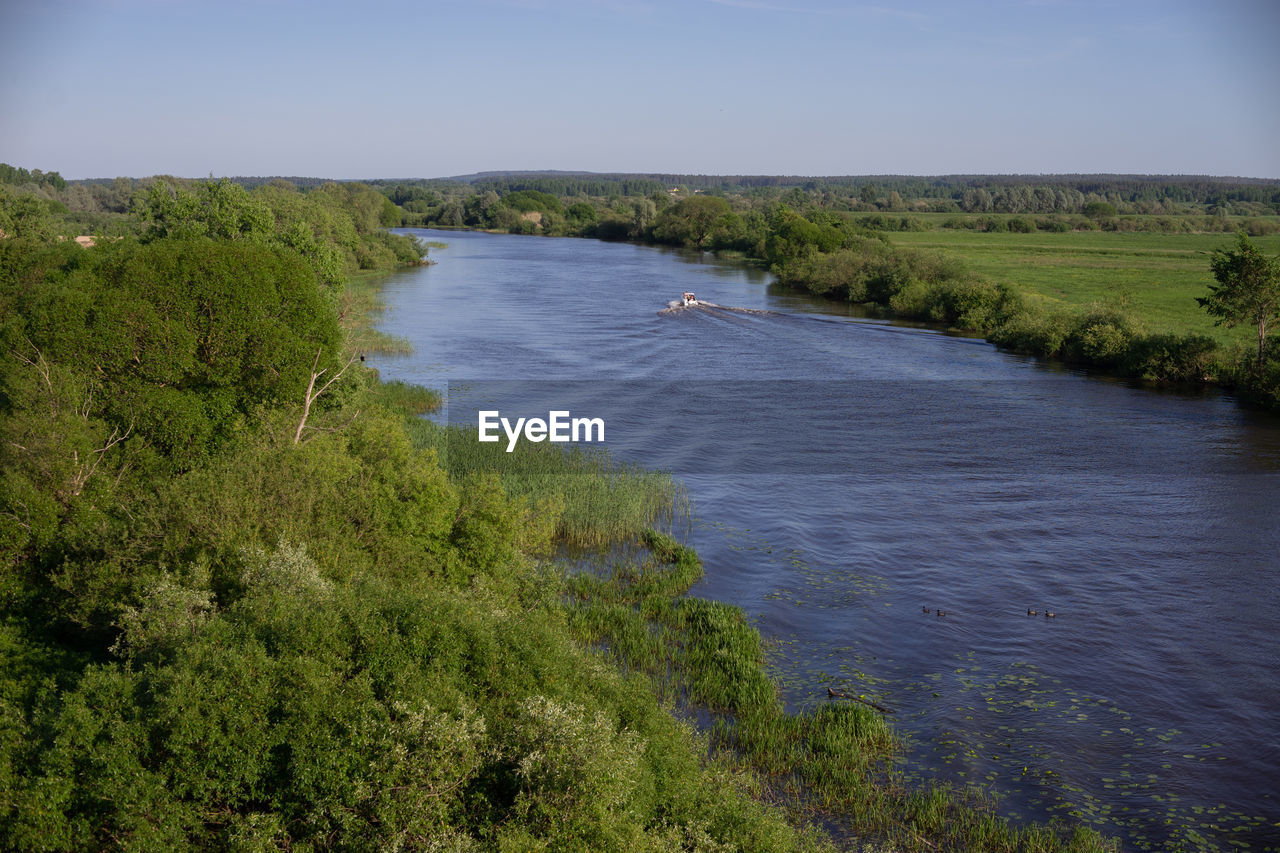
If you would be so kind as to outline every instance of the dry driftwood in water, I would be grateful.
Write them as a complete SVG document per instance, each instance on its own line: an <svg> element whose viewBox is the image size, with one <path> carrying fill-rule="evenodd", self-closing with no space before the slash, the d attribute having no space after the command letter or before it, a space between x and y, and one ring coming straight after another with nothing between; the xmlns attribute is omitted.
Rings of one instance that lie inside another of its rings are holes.
<svg viewBox="0 0 1280 853"><path fill-rule="evenodd" d="M895 712L871 701L861 697L838 691L828 687L827 691L829 698L836 698L852 700L869 706L885 714L893 714Z"/></svg>

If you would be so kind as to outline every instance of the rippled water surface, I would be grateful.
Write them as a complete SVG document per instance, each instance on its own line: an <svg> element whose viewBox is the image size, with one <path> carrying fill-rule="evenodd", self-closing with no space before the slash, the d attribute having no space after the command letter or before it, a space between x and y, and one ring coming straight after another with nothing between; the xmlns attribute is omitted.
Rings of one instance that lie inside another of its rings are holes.
<svg viewBox="0 0 1280 853"><path fill-rule="evenodd" d="M827 685L860 691L895 709L894 723L908 739L908 767L922 776L972 783L999 794L1005 814L1034 818L1073 814L1138 849L1280 849L1280 420L1243 411L1225 397L1162 394L1040 365L977 341L849 315L842 307L778 289L766 274L696 256L622 244L467 233L414 232L449 244L431 254L437 264L390 278L382 328L412 341L413 355L374 359L384 376L452 390L451 406L467 393L497 394L512 379L558 406L605 418L615 454L676 472L690 489L697 513L689 537L706 564L706 578L693 593L741 605L774 644L772 659L789 705L802 708L824 700ZM740 311L706 308L657 313L684 290Z"/></svg>

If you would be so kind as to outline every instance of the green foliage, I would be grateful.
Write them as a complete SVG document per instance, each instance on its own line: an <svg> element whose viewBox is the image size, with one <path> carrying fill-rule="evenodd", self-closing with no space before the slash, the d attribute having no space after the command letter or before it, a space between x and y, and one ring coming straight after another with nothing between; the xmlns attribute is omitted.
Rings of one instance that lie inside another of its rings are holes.
<svg viewBox="0 0 1280 853"><path fill-rule="evenodd" d="M50 240L63 231L54 217L55 210L52 203L42 200L31 194L14 192L0 185L0 232L11 238L28 238L44 241Z"/></svg>
<svg viewBox="0 0 1280 853"><path fill-rule="evenodd" d="M23 278L23 290L7 294L5 347L81 374L88 412L140 437L182 468L207 455L215 444L229 436L238 420L259 405L301 398L311 357L320 349L330 364L340 345L338 329L309 269L293 254L236 241L162 239L142 246L126 240L77 257L41 249L48 265L39 275L5 274Z"/></svg>
<svg viewBox="0 0 1280 853"><path fill-rule="evenodd" d="M1210 268L1218 285L1210 285L1210 295L1196 300L1208 313L1218 318L1217 322L1229 326L1246 323L1257 327L1257 367L1260 371L1266 363L1266 343L1269 329L1280 320L1280 260L1264 255L1244 233L1239 233L1235 249L1217 249L1212 254Z"/></svg>
<svg viewBox="0 0 1280 853"><path fill-rule="evenodd" d="M1067 360L1096 365L1105 368L1116 368L1125 357L1140 333L1130 318L1121 311L1105 308L1098 308L1077 319L1063 344L1062 354Z"/></svg>
<svg viewBox="0 0 1280 853"><path fill-rule="evenodd" d="M516 211L523 212L541 211L560 214L564 212L563 206L557 197L537 190L520 190L501 197L502 204Z"/></svg>
<svg viewBox="0 0 1280 853"><path fill-rule="evenodd" d="M1019 353L1052 358L1061 357L1064 344L1071 330L1073 320L1069 314L1059 311L1048 311L1024 307L1021 311L1014 312L1002 325L991 332L993 342Z"/></svg>
<svg viewBox="0 0 1280 853"><path fill-rule="evenodd" d="M191 183L170 178L154 179L145 194L135 199L135 211L146 227L146 239L208 237L217 239L242 240L286 248L304 257L325 284L340 285L344 275L359 270L385 269L419 262L425 250L411 237L384 232L384 226L400 224L400 211L382 194L362 184L327 183L305 196L290 185L268 184L252 192L227 179Z"/></svg>
<svg viewBox="0 0 1280 853"><path fill-rule="evenodd" d="M264 244L273 233L272 215L266 205L251 197L243 187L224 178L218 181L199 182L193 191L183 186L160 179L152 183L145 197L138 200L137 214L147 226L147 235L151 238L175 237L180 238L211 237L217 239L241 239Z"/></svg>
<svg viewBox="0 0 1280 853"><path fill-rule="evenodd" d="M12 166L6 163L0 163L0 184L21 185L29 184L46 185L58 190L66 189L67 183L57 171L49 172L44 172L40 169L28 170L24 168Z"/></svg>
<svg viewBox="0 0 1280 853"><path fill-rule="evenodd" d="M832 253L845 246L849 232L836 220L825 217L821 223L813 222L784 206L776 211L771 222L771 230L765 245L765 259L778 266L797 254L803 254L810 250L820 253Z"/></svg>
<svg viewBox="0 0 1280 853"><path fill-rule="evenodd" d="M1082 212L1087 216L1094 219L1099 219L1115 217L1118 214L1115 205L1104 201L1093 201L1085 205Z"/></svg>
<svg viewBox="0 0 1280 853"><path fill-rule="evenodd" d="M289 253L245 241L159 239L144 246L128 240L87 251L72 244L40 246L9 240L0 246L0 344L7 356L0 371L0 388L3 473L0 477L0 512L16 523L6 526L0 549L22 571L10 577L10 594L28 597L44 618L92 632L105 631L159 569L142 555L155 546L166 479L203 466L236 441L262 409L299 406L317 348L331 361L342 344L335 319L305 262ZM240 483L224 486L234 495Z"/></svg>
<svg viewBox="0 0 1280 853"><path fill-rule="evenodd" d="M274 548L241 551L238 593L213 606L209 589L165 577L121 619L120 659L88 667L72 687L38 695L17 718L35 738L1 740L11 783L0 817L7 838L28 849L164 845L218 847L251 842L275 846L420 847L432 839L449 838L463 850L510 844L597 850L665 850L693 838L709 849L815 850L815 845L789 828L778 814L749 800L743 778L718 764L704 770L694 733L659 708L643 681L623 677L569 642L560 618L539 597L496 598L479 587L454 593L413 575L394 582L378 571L335 583L305 548L282 541Z"/></svg>
<svg viewBox="0 0 1280 853"><path fill-rule="evenodd" d="M1123 370L1127 374L1151 381L1165 380L1190 383L1203 382L1212 378L1217 371L1217 345L1209 336L1194 334L1179 335L1171 333L1158 333L1142 336L1132 342L1129 349L1123 357Z"/></svg>
<svg viewBox="0 0 1280 853"><path fill-rule="evenodd" d="M582 202L577 202L567 207L566 214L570 221L584 225L591 224L597 221L598 215L594 207L588 203Z"/></svg>
<svg viewBox="0 0 1280 853"><path fill-rule="evenodd" d="M716 228L728 228L731 222L732 209L727 200L719 197L698 195L684 199L661 213L653 225L653 235L656 240L697 248L709 247L709 239Z"/></svg>

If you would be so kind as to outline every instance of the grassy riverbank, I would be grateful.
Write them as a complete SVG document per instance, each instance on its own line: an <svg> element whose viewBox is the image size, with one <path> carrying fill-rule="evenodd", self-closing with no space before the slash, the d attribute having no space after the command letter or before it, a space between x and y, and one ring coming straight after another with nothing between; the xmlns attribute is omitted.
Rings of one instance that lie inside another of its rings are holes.
<svg viewBox="0 0 1280 853"><path fill-rule="evenodd" d="M1139 316L1149 332L1208 335L1222 345L1251 342L1249 329L1229 329L1214 325L1213 320L1195 300L1205 295L1212 280L1207 264L1210 252L1230 244L1231 236L1218 233L1155 233L1104 231L1013 233L987 233L963 230L894 233L890 239L897 246L943 251L960 259L973 271L995 283L1013 286L1046 307L1062 307L1083 311L1096 304L1116 304ZM1267 253L1280 253L1280 236L1254 237L1254 242Z"/></svg>
<svg viewBox="0 0 1280 853"><path fill-rule="evenodd" d="M525 443L508 454L503 447L476 442L473 431L410 419L405 423L418 447L435 452L455 483L472 484L494 475L505 493L522 504L526 523L555 530L546 542L577 555L577 559L544 567L543 579L561 608L577 645L645 684L657 702L680 719L714 720L704 746L714 767L740 774L754 798L781 807L789 823L801 832L795 843L823 843L808 825L813 821L828 828L843 848L899 850L1112 850L1115 845L1088 828L1010 825L984 794L942 786L921 789L907 785L895 764L901 745L882 713L855 701L838 700L816 711L790 715L783 710L777 685L766 675L763 639L737 607L687 596L703 569L695 553L649 526L654 522L678 521L689 509L683 490L668 475L612 463L607 455Z"/></svg>
<svg viewBox="0 0 1280 853"><path fill-rule="evenodd" d="M90 250L57 242L0 241L0 335L13 357L1 374L0 657L0 836L9 850L174 849L826 850L831 845L756 797L756 778L727 759L707 759L708 741L661 706L645 678L626 673L575 640L561 596L563 573L541 558L561 547L635 538L680 503L671 481L623 471L601 459L539 463L543 475L499 474L461 463L441 468L439 433L414 416L435 401L418 388L381 382L357 360L327 293L303 260L280 248L219 240L163 238ZM184 298L217 308L190 311Z"/></svg>
<svg viewBox="0 0 1280 853"><path fill-rule="evenodd" d="M791 213L768 248L769 265L782 283L833 299L873 305L893 316L937 322L982 337L1010 350L1153 383L1218 384L1233 391L1245 401L1267 408L1280 407L1280 358L1273 347L1266 363L1260 365L1247 341L1248 326L1228 335L1210 324L1195 302L1191 252L1186 238L1171 238L1172 248L1161 235L1059 235L1059 243L1043 242L1048 234L931 234L910 237L859 234L837 220L813 222ZM1228 247L1230 240L1196 235L1195 246ZM996 279L973 268L964 250L1000 277ZM1169 280L1152 276L1156 268Z"/></svg>
<svg viewBox="0 0 1280 853"><path fill-rule="evenodd" d="M646 537L647 552L625 562L616 562L595 573L578 573L565 579L571 626L581 640L602 649L630 670L647 674L659 696L678 707L710 709L714 715L712 746L761 777L764 791L798 820L817 819L854 847L869 840L891 850L1074 851L1115 850L1115 845L1088 828L1036 825L1017 827L995 814L995 804L981 793L942 786L919 788L906 785L893 761L901 746L883 712L854 697L836 699L813 711L789 715L782 709L776 687L765 674L761 637L737 607L684 595L702 573L696 554L668 537L650 532Z"/></svg>

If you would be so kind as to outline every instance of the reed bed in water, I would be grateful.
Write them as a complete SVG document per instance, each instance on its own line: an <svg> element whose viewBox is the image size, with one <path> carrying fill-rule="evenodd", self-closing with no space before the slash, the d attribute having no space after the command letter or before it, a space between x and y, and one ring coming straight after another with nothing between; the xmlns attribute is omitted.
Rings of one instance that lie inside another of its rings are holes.
<svg viewBox="0 0 1280 853"><path fill-rule="evenodd" d="M765 673L762 638L738 607L685 595L703 571L695 553L670 537L650 531L643 538L646 549L629 559L600 564L596 570L568 574L563 589L571 628L580 641L600 649L628 670L645 674L663 700L715 711L711 740L723 758L732 758L761 776L774 796L802 820L819 819L859 849L870 839L888 849L911 851L945 850L1098 853L1117 850L1116 843L1088 828L1053 825L1016 826L994 812L994 803L982 792L943 785L912 788L895 768L900 742L882 713L864 705L833 702L796 715L784 712L775 686Z"/></svg>
<svg viewBox="0 0 1280 853"><path fill-rule="evenodd" d="M366 273L349 277L336 297L339 320L344 332L348 349L357 353L376 353L407 354L413 349L407 340L381 331L374 327L385 306L381 293L387 273Z"/></svg>
<svg viewBox="0 0 1280 853"><path fill-rule="evenodd" d="M407 416L417 416L437 410L441 403L441 395L433 390L399 380L373 382L366 392L370 400Z"/></svg>
<svg viewBox="0 0 1280 853"><path fill-rule="evenodd" d="M556 539L571 550L604 549L619 543L637 542L650 527L671 524L675 519L687 517L691 508L686 489L665 472L647 470L615 460L605 451L523 441L509 454L502 443L478 443L473 429L442 427L419 421L411 427L418 445L434 449L442 465L456 481L481 472L496 474L507 494L532 506L553 505L560 511Z"/></svg>

